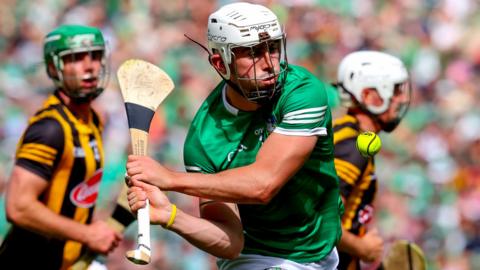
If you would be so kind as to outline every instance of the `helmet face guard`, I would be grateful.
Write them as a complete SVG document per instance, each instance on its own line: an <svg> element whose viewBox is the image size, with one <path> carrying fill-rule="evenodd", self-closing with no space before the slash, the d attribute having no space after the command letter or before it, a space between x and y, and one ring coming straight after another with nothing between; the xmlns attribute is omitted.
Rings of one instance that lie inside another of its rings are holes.
<svg viewBox="0 0 480 270"><path fill-rule="evenodd" d="M397 98L402 100L392 105L396 106L393 108L396 114L397 115L388 121L383 121L377 117L378 120L381 126L383 131L390 132L396 128L408 111L410 105L412 93L412 89L410 79L405 82L401 83L395 85L393 96L391 99ZM387 103L392 104L390 99Z"/></svg>
<svg viewBox="0 0 480 270"><path fill-rule="evenodd" d="M231 52L232 62L231 66L232 70L231 75L236 82L239 89L244 97L250 101L255 102L266 99L272 98L275 94L277 90L281 89L281 84L285 79L288 62L286 56L285 43L285 37L284 36L274 39L267 39L260 43L248 46L242 45L233 45L229 48ZM253 70L253 77L249 77L238 73L238 67L236 63L237 55L240 50L242 55L247 54L251 62L251 67ZM268 61L268 65L272 68L267 73L261 76L256 76L262 71L257 71L257 61ZM261 86L260 81L270 79L274 79L274 85L267 88Z"/></svg>
<svg viewBox="0 0 480 270"><path fill-rule="evenodd" d="M91 101L102 93L108 82L109 74L108 60L106 46L103 36L100 31L96 28L78 25L62 25L47 35L45 39L44 48L44 57L47 68L47 74L54 82L57 87L74 101L78 103ZM90 61L100 61L100 67L98 71L93 69L85 74L65 73L65 68L66 64L81 61L86 57L89 57ZM49 66L53 65L53 70Z"/></svg>
<svg viewBox="0 0 480 270"><path fill-rule="evenodd" d="M56 76L52 78L57 86L68 96L77 102L87 102L93 100L101 94L107 85L109 77L108 59L105 50L95 49L92 48L83 52L64 52L59 58L55 66L56 72ZM65 72L65 66L68 62L72 63L80 61L85 57L89 57L93 61L100 61L100 69L96 72L88 72L84 74L71 74L67 75ZM81 82L87 83L88 86L82 86Z"/></svg>

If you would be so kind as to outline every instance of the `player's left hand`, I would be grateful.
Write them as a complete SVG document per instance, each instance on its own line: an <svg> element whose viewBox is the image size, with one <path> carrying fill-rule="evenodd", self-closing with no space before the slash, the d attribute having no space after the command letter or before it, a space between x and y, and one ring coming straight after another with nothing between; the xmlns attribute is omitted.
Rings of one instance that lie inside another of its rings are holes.
<svg viewBox="0 0 480 270"><path fill-rule="evenodd" d="M142 208L146 206L146 200L148 199L150 203L150 220L152 224L158 224L164 226L169 222L172 206L169 200L165 194L156 186L139 181L135 180L130 180L131 185L128 190L127 194L128 202L132 212L136 213L138 209Z"/></svg>

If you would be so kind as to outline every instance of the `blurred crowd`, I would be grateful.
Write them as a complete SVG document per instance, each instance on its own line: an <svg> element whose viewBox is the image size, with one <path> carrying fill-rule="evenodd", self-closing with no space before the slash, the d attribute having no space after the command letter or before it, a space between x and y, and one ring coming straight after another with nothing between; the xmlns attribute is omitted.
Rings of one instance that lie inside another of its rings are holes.
<svg viewBox="0 0 480 270"><path fill-rule="evenodd" d="M339 60L349 52L361 49L373 49L385 51L400 57L410 69L414 96L407 117L393 134L381 134L384 147L378 156L376 165L380 181L377 196L377 225L388 243L396 239L408 239L420 245L428 258L429 268L451 270L480 269L480 11L480 2L473 0L348 0L340 1L318 0L266 0L257 2L270 7L286 27L289 62L305 66L322 80L333 83ZM183 170L182 148L188 126L197 108L220 79L208 63L207 54L201 47L188 40L184 34L206 45L206 25L209 14L221 5L232 2L224 0L171 0L127 1L105 0L101 1L73 0L1 0L0 6L0 240L9 227L3 210L5 185L11 169L16 144L29 118L40 105L44 97L52 91L52 84L46 76L42 56L43 36L59 24L68 23L92 25L100 28L108 41L111 70L109 86L94 104L106 123L104 136L106 165L96 216L103 219L110 214L123 179L125 160L130 147L126 117L115 73L120 63L131 58L141 58L161 66L175 80L176 89L157 112L151 127L149 153L175 170ZM126 239L114 253L100 260L111 269L215 269L213 258L193 247L179 237L160 228L152 228L153 244L153 262L147 267L138 268L124 259L124 251L132 248L135 242L136 224L127 229ZM197 198L170 193L169 197L185 210L198 215ZM331 90L335 114L343 109Z"/></svg>

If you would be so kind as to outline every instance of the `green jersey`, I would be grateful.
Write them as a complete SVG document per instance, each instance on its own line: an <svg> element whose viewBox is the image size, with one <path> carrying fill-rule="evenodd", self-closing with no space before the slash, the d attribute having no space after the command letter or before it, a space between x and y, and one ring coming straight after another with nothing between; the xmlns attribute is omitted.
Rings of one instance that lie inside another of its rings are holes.
<svg viewBox="0 0 480 270"><path fill-rule="evenodd" d="M184 147L184 158L186 170L192 172L214 173L251 164L256 160L256 156L265 139L273 132L294 136L318 136L318 140L312 153L302 168L290 179L273 199L267 205L238 204L244 231L245 245L242 254L256 254L283 258L299 262L311 262L320 260L330 253L341 236L340 214L339 183L334 164L334 154L331 112L327 104L326 86L305 69L297 66L289 65L286 78L281 91L269 106L262 106L259 110L252 112L239 111L227 102L225 82L220 83L200 107L191 125Z"/></svg>

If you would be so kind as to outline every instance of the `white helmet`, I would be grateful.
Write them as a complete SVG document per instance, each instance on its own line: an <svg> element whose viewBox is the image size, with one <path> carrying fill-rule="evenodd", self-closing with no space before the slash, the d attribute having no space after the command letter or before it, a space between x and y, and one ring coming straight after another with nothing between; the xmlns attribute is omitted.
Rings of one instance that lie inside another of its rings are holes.
<svg viewBox="0 0 480 270"><path fill-rule="evenodd" d="M403 90L408 91L408 100L410 100L410 89L408 72L403 63L398 58L382 52L372 51L360 51L351 53L344 57L339 66L337 75L339 90L341 94L344 98L349 95L353 96L360 105L371 113L375 115L381 114L389 108L391 100L393 96L396 85L401 85ZM376 106L364 104L361 96L364 89L371 88L375 88L383 101L382 105ZM409 87L405 90L403 87Z"/></svg>
<svg viewBox="0 0 480 270"><path fill-rule="evenodd" d="M232 48L239 47L252 47L263 42L268 41L279 40L281 43L282 54L286 63L285 48L285 34L275 14L270 10L264 6L253 4L240 2L226 5L210 15L208 21L208 32L207 36L208 42L208 49L210 54L220 54L225 65L226 70L225 73L219 72L225 80L229 80L232 72L229 66L232 62ZM257 98L263 98L265 93L257 93Z"/></svg>

